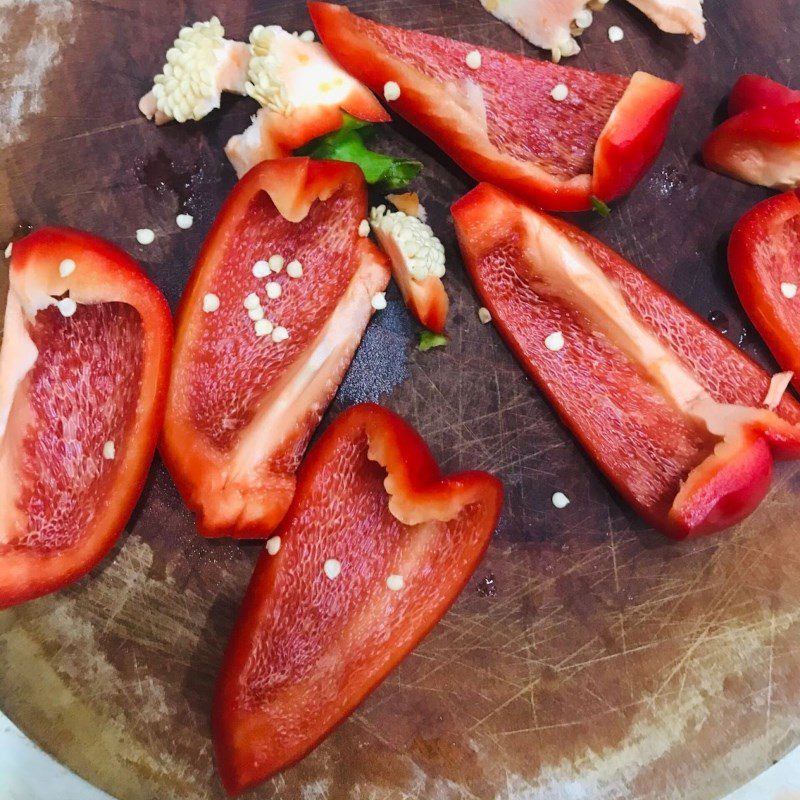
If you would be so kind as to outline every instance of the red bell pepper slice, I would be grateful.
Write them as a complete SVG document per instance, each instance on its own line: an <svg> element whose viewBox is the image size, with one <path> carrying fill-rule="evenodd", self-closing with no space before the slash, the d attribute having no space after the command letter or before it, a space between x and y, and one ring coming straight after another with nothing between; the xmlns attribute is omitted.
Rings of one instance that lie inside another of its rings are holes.
<svg viewBox="0 0 800 800"><path fill-rule="evenodd" d="M728 257L730 272L739 298L747 314L783 369L793 371L795 388L800 388L800 315L797 304L800 298L793 295L800 283L800 192L791 191L762 201L744 215L735 226L729 242Z"/></svg>
<svg viewBox="0 0 800 800"><path fill-rule="evenodd" d="M771 382L768 375L725 339L631 264L585 232L537 211L492 186L482 184L453 205L456 232L472 279L503 337L567 425L625 499L656 528L677 539L718 531L740 521L756 507L769 488L773 457L800 457L800 406L784 397L776 413L760 408ZM555 332L563 336L563 348L549 337Z"/></svg>
<svg viewBox="0 0 800 800"><path fill-rule="evenodd" d="M631 78L590 72L516 56L425 33L386 26L352 14L346 7L311 1L309 12L324 44L344 68L376 92L383 94L386 82L397 82L401 95L390 106L431 139L475 179L490 181L549 210L573 211L589 209L592 195L609 202L631 190L661 150L682 87L639 71ZM567 84L570 96L560 103L550 96L557 83ZM481 56L481 67L470 70L465 56L475 49Z"/></svg>
<svg viewBox="0 0 800 800"><path fill-rule="evenodd" d="M385 289L390 275L385 256L367 239L359 236L359 225L368 213L366 189L360 168L348 163L294 158L260 163L238 182L221 210L203 246L179 310L173 370L161 449L165 461L188 507L197 513L199 531L206 536L262 537L269 534L287 511L294 489L294 474L306 445L346 371L373 311L371 297ZM269 260L272 255L284 258L280 271L257 277L254 264ZM272 334L258 335L259 326L269 327L284 327L289 338L276 342ZM252 293L267 322L254 320L245 304ZM266 284L278 283L281 296L269 298ZM291 261L300 261L302 277L291 278Z"/></svg>
<svg viewBox="0 0 800 800"><path fill-rule="evenodd" d="M374 404L353 407L338 417L309 452L299 470L294 502L277 532L280 548L274 557L264 551L257 564L225 654L213 708L213 740L219 772L228 794L236 795L301 759L341 723L433 627L454 601L482 557L498 519L502 500L502 484L487 473L469 472L443 477L422 438L398 416ZM338 561L340 575L331 580L324 570L327 559Z"/></svg>
<svg viewBox="0 0 800 800"><path fill-rule="evenodd" d="M703 160L708 168L742 181L775 189L790 189L800 186L800 93L771 80L753 75L742 75L734 86L729 101L729 111L732 116L715 129L706 140L702 149Z"/></svg>
<svg viewBox="0 0 800 800"><path fill-rule="evenodd" d="M100 561L119 536L141 492L162 423L172 341L170 310L160 292L130 257L112 245L86 233L60 228L42 228L13 244L0 362L0 609L55 591L84 575Z"/></svg>
<svg viewBox="0 0 800 800"><path fill-rule="evenodd" d="M752 74L744 74L736 81L729 97L728 108L728 116L733 116L745 111L761 108L787 105L791 103L800 102L800 91L790 89L784 85L765 77Z"/></svg>

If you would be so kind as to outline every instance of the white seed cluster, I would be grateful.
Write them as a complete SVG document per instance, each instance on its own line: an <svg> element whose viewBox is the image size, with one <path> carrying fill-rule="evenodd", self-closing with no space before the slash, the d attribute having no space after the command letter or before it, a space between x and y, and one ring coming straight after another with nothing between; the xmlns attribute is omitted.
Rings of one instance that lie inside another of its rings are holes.
<svg viewBox="0 0 800 800"><path fill-rule="evenodd" d="M429 226L416 217L408 215L401 211L387 211L385 204L372 209L370 218L373 229L392 237L397 244L405 260L407 266L413 278L420 281L430 276L441 278L445 273L445 252L442 244Z"/></svg>
<svg viewBox="0 0 800 800"><path fill-rule="evenodd" d="M163 72L155 77L153 90L158 110L167 116L179 122L201 119L219 103L219 92L216 85L215 73L224 48L224 29L217 17L212 17L209 21L196 23L190 27L183 27L173 45L168 51Z"/></svg>
<svg viewBox="0 0 800 800"><path fill-rule="evenodd" d="M293 107L288 97L286 87L280 77L280 61L275 49L276 39L286 33L280 26L268 26L258 25L252 30L249 38L251 57L248 68L248 79L245 85L247 94L256 100L264 107L287 116L292 113Z"/></svg>
<svg viewBox="0 0 800 800"><path fill-rule="evenodd" d="M607 4L608 0L590 0L583 9L579 10L570 26L570 33L565 40L551 50L551 58L554 63L558 63L562 58L576 55L581 51L576 38L593 24L593 10L600 10Z"/></svg>

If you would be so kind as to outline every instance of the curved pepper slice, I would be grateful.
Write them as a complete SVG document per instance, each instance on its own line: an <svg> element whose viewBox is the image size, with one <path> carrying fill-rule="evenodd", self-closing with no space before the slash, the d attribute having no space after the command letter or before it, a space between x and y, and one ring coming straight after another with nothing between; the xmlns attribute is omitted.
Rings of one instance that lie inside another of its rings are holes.
<svg viewBox="0 0 800 800"><path fill-rule="evenodd" d="M779 106L771 106L748 110L728 119L715 129L704 143L702 150L703 159L708 168L742 181L775 189L787 189L800 186L800 102Z"/></svg>
<svg viewBox="0 0 800 800"><path fill-rule="evenodd" d="M334 63L321 44L294 36L278 26L258 26L251 34L250 80L247 91L264 106L255 116L251 125L241 134L233 136L224 148L239 177L260 161L285 157L314 139L339 129L344 121L343 111L366 122L388 122L390 118L373 94Z"/></svg>
<svg viewBox="0 0 800 800"><path fill-rule="evenodd" d="M453 205L456 232L474 285L504 338L567 425L625 499L654 526L675 539L718 531L741 520L757 506L769 488L773 457L800 457L800 424L800 405L785 397L776 413L760 408L771 381L766 373L725 339L619 255L579 229L537 211L493 187L482 184Z"/></svg>
<svg viewBox="0 0 800 800"><path fill-rule="evenodd" d="M162 422L172 342L171 315L162 294L128 255L110 244L88 234L69 229L43 228L14 243L0 359L0 609L57 590L85 574L101 560L119 536L142 490Z"/></svg>
<svg viewBox="0 0 800 800"><path fill-rule="evenodd" d="M633 188L661 149L682 87L639 71L629 78L585 71L516 56L425 33L382 25L352 14L346 7L311 1L309 11L325 46L345 70L381 94L389 81L397 84L401 93L390 106L430 138L474 178L492 182L547 209L569 211L589 209L592 195L609 202ZM559 82L570 89L566 101L555 101L550 93ZM481 55L481 67L472 70L465 61L471 50Z"/></svg>
<svg viewBox="0 0 800 800"><path fill-rule="evenodd" d="M261 163L240 180L223 206L203 246L179 310L173 371L161 448L163 457L188 507L197 513L200 532L207 536L264 537L284 516L294 491L294 474L308 441L344 375L373 311L371 297L385 289L390 276L386 259L370 241L358 234L367 213L367 195L361 171L354 164L294 158Z"/></svg>
<svg viewBox="0 0 800 800"><path fill-rule="evenodd" d="M744 215L734 227L728 246L728 257L730 272L739 298L746 312L783 369L795 372L794 386L800 389L800 312L797 305L800 299L795 296L800 285L800 192L788 192L781 195L764 200Z"/></svg>
<svg viewBox="0 0 800 800"><path fill-rule="evenodd" d="M261 554L228 645L217 687L212 720L216 760L223 784L230 794L238 794L299 760L323 740L426 635L454 601L482 557L499 517L503 490L498 480L483 472L469 472L443 477L421 437L399 417L376 405L364 404L345 411L332 423L302 462L293 505L277 532L277 555Z"/></svg>
<svg viewBox="0 0 800 800"><path fill-rule="evenodd" d="M753 74L743 74L737 81L731 91L728 103L728 113L730 117L742 112L754 109L787 105L791 103L800 102L800 91L790 89L784 85L765 77Z"/></svg>

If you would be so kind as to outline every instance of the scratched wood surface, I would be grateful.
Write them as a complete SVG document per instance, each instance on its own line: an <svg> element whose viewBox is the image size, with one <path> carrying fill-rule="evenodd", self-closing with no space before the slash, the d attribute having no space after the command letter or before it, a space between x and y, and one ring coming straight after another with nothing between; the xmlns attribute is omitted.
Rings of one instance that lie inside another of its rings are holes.
<svg viewBox="0 0 800 800"><path fill-rule="evenodd" d="M745 782L800 742L800 587L798 467L780 467L770 497L748 522L730 534L683 545L668 544L628 512L559 424L491 328L478 323L475 300L459 258L446 208L472 184L466 176L401 123L381 136L386 149L425 161L418 187L447 250L452 343L425 355L413 348L418 334L392 288L388 308L374 319L330 414L362 399L379 400L404 415L424 434L447 469L484 468L499 474L507 488L506 511L486 559L454 608L403 665L311 756L252 795L257 798L483 798L710 800ZM223 795L213 769L208 717L214 675L258 550L254 545L201 541L158 459L141 502L118 546L93 575L67 590L0 615L0 707L47 751L121 800L219 800ZM242 131L255 107L249 99L230 99L204 123L157 129L140 118L135 106L180 24L218 13L232 37L243 38L256 22L303 30L309 23L301 2L81 0L0 0L0 242L21 222L76 225L110 238L138 258L175 305L214 212L235 179L221 152L228 135ZM705 172L695 154L736 74L751 69L800 85L796 40L800 9L797 0L706 0L709 39L700 46L656 32L636 11L615 0L587 34L574 65L627 72L643 67L687 86L666 150L643 183L604 220L584 214L578 220L669 287L701 314L725 313L731 338L742 338L744 318L726 274L723 245L735 218L767 193ZM514 33L485 14L475 0L360 0L353 7L377 18L536 56ZM763 346L750 334L743 349L772 368ZM157 241L146 249L134 241L137 227L153 227ZM179 232L173 217L186 209L195 215L194 228ZM559 512L548 501L553 490L564 490L573 502ZM610 24L622 24L627 38L612 47L605 34Z"/></svg>

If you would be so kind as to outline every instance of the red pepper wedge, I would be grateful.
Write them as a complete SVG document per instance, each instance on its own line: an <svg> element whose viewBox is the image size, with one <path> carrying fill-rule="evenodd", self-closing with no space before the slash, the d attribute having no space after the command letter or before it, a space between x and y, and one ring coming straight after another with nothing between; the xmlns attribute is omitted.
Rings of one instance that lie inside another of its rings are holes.
<svg viewBox="0 0 800 800"><path fill-rule="evenodd" d="M760 107L741 112L725 121L712 132L703 144L702 153L707 168L744 182L776 189L788 189L800 186L800 101L783 105Z"/></svg>
<svg viewBox="0 0 800 800"><path fill-rule="evenodd" d="M607 202L627 193L636 184L662 148L682 87L639 71L632 78L596 73L529 59L425 33L386 26L352 14L346 7L311 1L309 11L324 45L345 69L377 93L390 81L399 84L400 96L389 102L392 108L430 138L475 179L490 181L549 210L574 211L590 209L592 195ZM567 84L569 97L560 103L550 93L557 83ZM472 70L465 62L470 50L481 54L481 67Z"/></svg>
<svg viewBox="0 0 800 800"><path fill-rule="evenodd" d="M770 377L728 341L622 257L580 229L537 211L494 187L483 184L458 201L452 209L458 239L472 280L506 342L564 421L623 497L651 524L669 536L679 539L721 530L743 519L757 506L770 486L773 457L800 458L800 404L784 397L776 413L760 408L770 385Z"/></svg>
<svg viewBox="0 0 800 800"><path fill-rule="evenodd" d="M261 553L228 645L218 680L212 718L213 739L219 773L229 795L238 794L301 759L342 722L434 626L452 604L481 559L498 520L502 499L502 485L484 472L469 472L443 477L423 440L407 423L389 411L369 403L351 408L335 419L302 461L292 506L277 532L278 554Z"/></svg>
<svg viewBox="0 0 800 800"><path fill-rule="evenodd" d="M782 106L800 101L800 91L790 89L784 85L765 77L752 74L743 74L737 81L731 91L728 103L728 116L734 116L742 112L760 108Z"/></svg>
<svg viewBox="0 0 800 800"><path fill-rule="evenodd" d="M13 244L0 362L0 609L52 592L80 578L97 564L116 541L141 492L161 428L172 345L172 320L165 299L136 263L117 247L88 234L65 228L41 228Z"/></svg>
<svg viewBox="0 0 800 800"><path fill-rule="evenodd" d="M800 313L797 305L800 300L794 294L800 284L800 191L792 191L764 200L744 215L737 223L729 240L728 253L729 269L739 298L747 314L783 369L794 372L794 387L800 389Z"/></svg>
<svg viewBox="0 0 800 800"><path fill-rule="evenodd" d="M294 474L306 445L346 371L373 312L371 297L385 289L390 275L385 256L368 239L359 236L359 225L368 213L366 189L360 168L351 163L292 158L259 163L237 183L221 210L205 242L180 305L172 377L161 447L162 456L189 508L196 512L199 531L206 536L264 537L280 522L294 492ZM280 271L256 276L256 263L268 261L272 255L284 259ZM279 284L279 297L269 297L267 283ZM299 261L303 276L293 278L291 261ZM276 341L279 326L289 337ZM263 311L264 320L253 319Z"/></svg>

